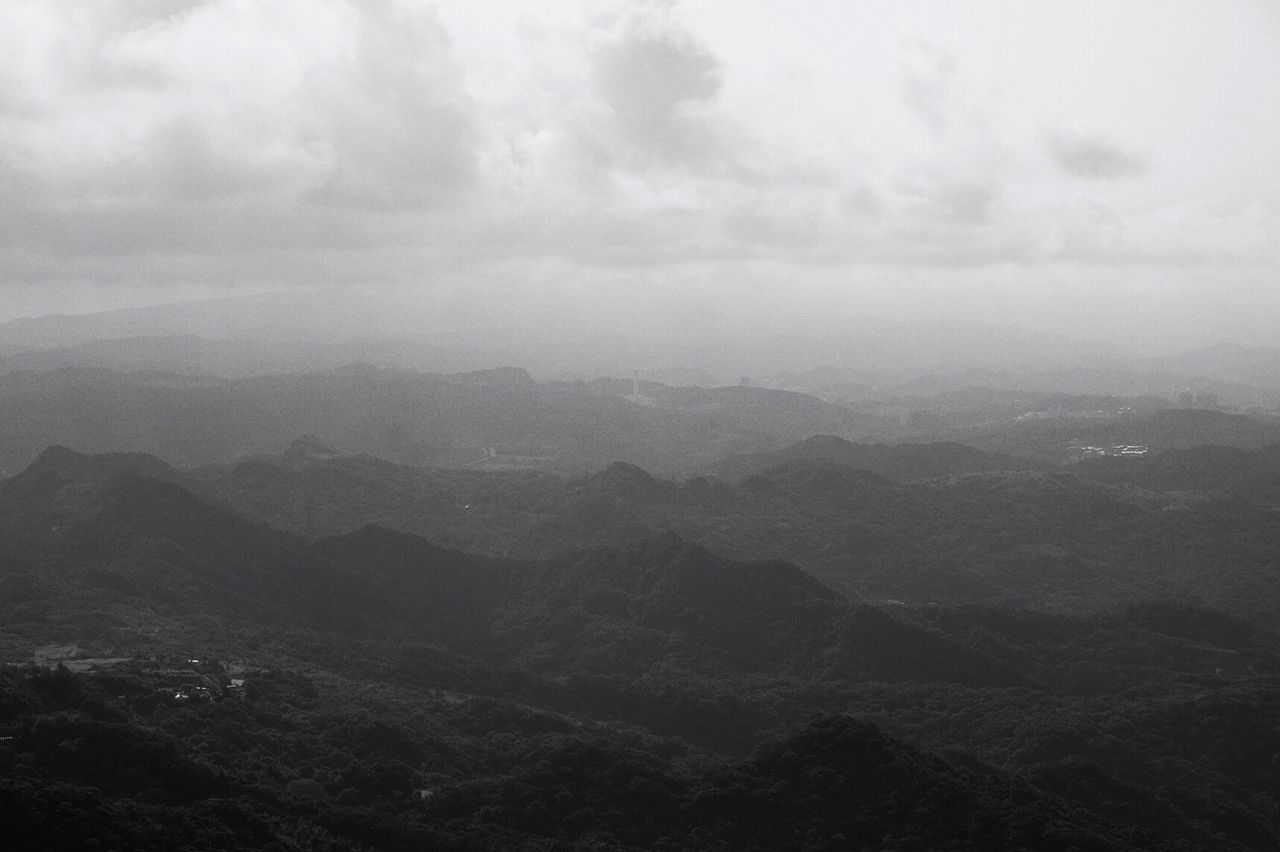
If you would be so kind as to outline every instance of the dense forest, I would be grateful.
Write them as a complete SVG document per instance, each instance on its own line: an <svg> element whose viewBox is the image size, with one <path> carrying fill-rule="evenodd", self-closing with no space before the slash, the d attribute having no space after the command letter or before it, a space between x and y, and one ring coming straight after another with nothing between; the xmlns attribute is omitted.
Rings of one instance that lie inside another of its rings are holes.
<svg viewBox="0 0 1280 852"><path fill-rule="evenodd" d="M257 453L237 450L217 417L198 425L200 408L150 436L193 434L182 457L49 445L0 485L0 807L12 848L227 849L841 849L1258 850L1280 846L1280 573L1280 444L1261 442L1270 423L1199 411L1117 415L1109 429L1216 429L1217 446L1149 430L1147 453L1055 459L1053 453L1008 452L1009 422L978 440L859 441L822 432L827 404L734 388L632 401L633 382L574 391L578 413L545 407L547 390L518 371L460 378L402 377L392 390L368 387L370 412L410 385L431 388L440 423L504 418L507 401L524 398L544 427L587 439L605 404L638 419L612 421L621 460L570 472L510 453L447 466L388 459L309 434ZM758 426L758 440L711 452L710 421ZM647 428L664 421L672 450L654 472L642 467ZM31 440L38 409L8 415L8 447ZM292 429L315 403L303 395L276 428ZM695 473L665 475L706 452ZM40 392L54 400L65 373Z"/></svg>

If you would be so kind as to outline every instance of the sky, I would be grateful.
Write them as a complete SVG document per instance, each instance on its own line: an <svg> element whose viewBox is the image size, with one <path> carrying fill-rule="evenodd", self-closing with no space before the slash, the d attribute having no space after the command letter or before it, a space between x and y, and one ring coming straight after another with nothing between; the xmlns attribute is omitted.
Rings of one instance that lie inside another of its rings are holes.
<svg viewBox="0 0 1280 852"><path fill-rule="evenodd" d="M502 323L664 324L758 332L866 316L989 321L1130 342L1150 350L1226 341L1280 343L1280 5L1268 0L969 0L965 3L906 0L572 0L534 4L505 0L8 0L0 4L0 319L302 287L403 298L438 316L494 317Z"/></svg>

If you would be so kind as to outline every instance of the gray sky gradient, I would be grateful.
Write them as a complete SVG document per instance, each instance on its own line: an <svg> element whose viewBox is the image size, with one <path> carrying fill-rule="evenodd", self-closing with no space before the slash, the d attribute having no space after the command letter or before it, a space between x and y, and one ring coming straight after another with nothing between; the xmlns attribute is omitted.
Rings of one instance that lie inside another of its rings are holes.
<svg viewBox="0 0 1280 852"><path fill-rule="evenodd" d="M1280 339L1280 10L1268 0L1115 2L756 0L568 0L548 5L505 0L102 0L6 0L0 21L0 318L292 286L372 288L429 303L550 314L582 305L584 319L618 306L760 329L778 314L835 317L858 313L1012 321L1046 329L1125 337L1155 347L1228 338L1257 343Z"/></svg>

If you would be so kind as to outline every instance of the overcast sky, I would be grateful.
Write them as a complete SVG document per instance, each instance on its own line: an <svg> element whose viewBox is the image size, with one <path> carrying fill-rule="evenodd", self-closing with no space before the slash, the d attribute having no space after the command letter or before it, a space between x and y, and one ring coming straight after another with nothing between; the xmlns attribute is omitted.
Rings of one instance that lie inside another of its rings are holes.
<svg viewBox="0 0 1280 852"><path fill-rule="evenodd" d="M882 315L982 319L1137 340L1152 347L1226 339L1280 343L1280 3L1158 0L911 2L907 0L678 0L530 3L511 0L2 0L0 17L0 318L302 285L421 295L428 304L544 316L576 304L583 313L648 307L699 322L758 327L775 317Z"/></svg>

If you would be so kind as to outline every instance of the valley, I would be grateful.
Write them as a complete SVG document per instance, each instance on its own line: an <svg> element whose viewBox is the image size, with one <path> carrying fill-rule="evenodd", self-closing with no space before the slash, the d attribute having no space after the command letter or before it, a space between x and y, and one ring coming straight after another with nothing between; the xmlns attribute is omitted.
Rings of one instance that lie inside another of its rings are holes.
<svg viewBox="0 0 1280 852"><path fill-rule="evenodd" d="M143 848L175 835L228 845L324 843L328 848L778 848L844 848L849 842L906 848L1265 849L1278 834L1273 713L1280 696L1280 635L1277 631L1280 459L1274 446L1167 447L1140 457L1092 457L1066 463L946 442L861 443L822 433L786 445L781 432L746 452L723 453L696 475L671 479L621 461L587 473L415 465L337 449L314 435L229 462L174 465L152 454L47 448L0 486L0 625L3 798L16 831L49 836L52 802L63 801L57 837L108 837ZM104 770L116 748L154 755L147 776Z"/></svg>

